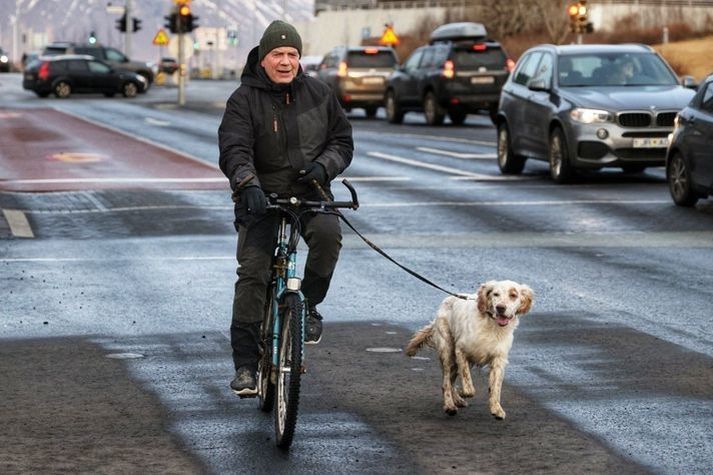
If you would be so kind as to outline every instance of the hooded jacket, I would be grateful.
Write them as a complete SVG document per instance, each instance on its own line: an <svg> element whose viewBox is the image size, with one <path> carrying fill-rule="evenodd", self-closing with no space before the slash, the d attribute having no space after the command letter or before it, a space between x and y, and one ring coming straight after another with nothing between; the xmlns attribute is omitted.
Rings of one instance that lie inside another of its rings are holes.
<svg viewBox="0 0 713 475"><path fill-rule="evenodd" d="M304 197L314 196L315 192L309 185L295 182L300 176L299 172L310 162L317 162L324 167L329 183L350 164L353 154L353 143L351 126L331 89L320 81L303 74L301 68L291 84L281 85L273 83L259 64L257 46L249 53L246 66L241 76L241 84L229 98L219 130L220 168L230 181L231 187L235 192L245 185L258 185L267 193Z"/></svg>

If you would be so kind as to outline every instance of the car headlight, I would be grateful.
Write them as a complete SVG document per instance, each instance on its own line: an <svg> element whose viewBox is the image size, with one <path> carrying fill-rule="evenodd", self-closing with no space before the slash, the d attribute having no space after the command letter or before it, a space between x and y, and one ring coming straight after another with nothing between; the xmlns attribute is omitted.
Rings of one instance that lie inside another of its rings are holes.
<svg viewBox="0 0 713 475"><path fill-rule="evenodd" d="M570 115L572 119L578 122L589 124L594 123L599 123L610 122L612 119L612 115L607 111L603 110L580 108L575 108L570 111Z"/></svg>
<svg viewBox="0 0 713 475"><path fill-rule="evenodd" d="M147 79L144 76L140 75L136 75L137 79L141 82L143 83L147 83Z"/></svg>

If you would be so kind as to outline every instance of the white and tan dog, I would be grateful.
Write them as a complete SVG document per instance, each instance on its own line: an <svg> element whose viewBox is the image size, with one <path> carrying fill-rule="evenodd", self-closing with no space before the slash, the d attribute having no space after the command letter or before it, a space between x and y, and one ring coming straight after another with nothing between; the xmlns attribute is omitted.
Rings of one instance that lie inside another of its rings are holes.
<svg viewBox="0 0 713 475"><path fill-rule="evenodd" d="M416 332L405 349L406 356L414 356L421 347L427 345L436 349L443 371L442 387L444 402L444 411L450 415L456 414L458 407L466 407L465 398L474 397L475 391L471 375L471 365L489 366L489 406L491 414L502 420L506 414L500 403L502 384L515 329L519 323L519 317L530 310L533 302L533 291L526 285L507 280L503 281L489 281L481 285L476 294L468 295L468 301L452 296L446 298L441 304L433 322ZM460 394L455 388L455 381L459 375L461 380Z"/></svg>

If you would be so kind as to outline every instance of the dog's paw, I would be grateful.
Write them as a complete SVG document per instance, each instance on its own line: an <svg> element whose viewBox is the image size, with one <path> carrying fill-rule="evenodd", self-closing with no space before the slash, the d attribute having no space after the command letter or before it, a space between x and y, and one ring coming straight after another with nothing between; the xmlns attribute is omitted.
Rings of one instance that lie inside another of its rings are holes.
<svg viewBox="0 0 713 475"><path fill-rule="evenodd" d="M467 402L461 397L458 394L454 393L453 395L453 399L456 406L461 408L463 407L467 407Z"/></svg>
<svg viewBox="0 0 713 475"><path fill-rule="evenodd" d="M444 405L444 413L445 411L448 415L453 416L457 414L457 408L454 404L453 406Z"/></svg>
<svg viewBox="0 0 713 475"><path fill-rule="evenodd" d="M492 406L490 409L491 414L497 419L501 420L505 418L506 417L506 413L500 405L499 404L496 406Z"/></svg>
<svg viewBox="0 0 713 475"><path fill-rule="evenodd" d="M460 389L460 396L461 396L465 398L470 398L474 397L475 393L475 388L471 386L472 387L464 387Z"/></svg>

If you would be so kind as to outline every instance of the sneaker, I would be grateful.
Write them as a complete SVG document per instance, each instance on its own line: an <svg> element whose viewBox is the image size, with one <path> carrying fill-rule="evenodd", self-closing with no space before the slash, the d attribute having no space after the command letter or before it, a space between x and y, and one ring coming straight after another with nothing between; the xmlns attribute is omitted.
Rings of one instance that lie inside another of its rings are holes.
<svg viewBox="0 0 713 475"><path fill-rule="evenodd" d="M310 308L306 319L305 340L305 344L316 344L321 341L322 331L322 321L323 317L318 312L315 307Z"/></svg>
<svg viewBox="0 0 713 475"><path fill-rule="evenodd" d="M256 371L246 366L238 368L235 377L230 383L230 387L237 396L244 397L253 397L257 394Z"/></svg>

